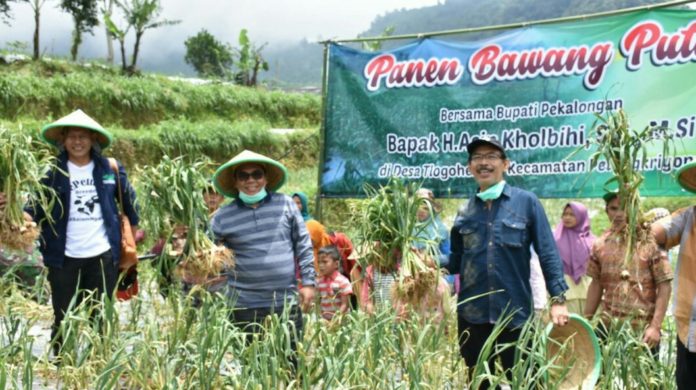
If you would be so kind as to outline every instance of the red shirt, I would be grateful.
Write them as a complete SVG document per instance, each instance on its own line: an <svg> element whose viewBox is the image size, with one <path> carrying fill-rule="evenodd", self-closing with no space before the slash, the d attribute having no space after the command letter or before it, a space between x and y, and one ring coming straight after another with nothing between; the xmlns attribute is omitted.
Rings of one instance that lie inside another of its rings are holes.
<svg viewBox="0 0 696 390"><path fill-rule="evenodd" d="M321 307L322 317L328 320L332 319L341 306L341 297L352 294L352 287L348 279L337 271L336 271L329 277L323 276L319 279L317 285L321 298Z"/></svg>

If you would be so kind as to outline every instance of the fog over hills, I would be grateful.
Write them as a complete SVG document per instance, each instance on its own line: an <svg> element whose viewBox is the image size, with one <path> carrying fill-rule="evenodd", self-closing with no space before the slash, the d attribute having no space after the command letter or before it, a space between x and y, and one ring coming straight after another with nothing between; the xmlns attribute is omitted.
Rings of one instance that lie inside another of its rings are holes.
<svg viewBox="0 0 696 390"><path fill-rule="evenodd" d="M178 25L149 30L145 33L138 65L140 69L173 75L195 76L193 69L184 62L184 40L205 28L219 40L237 46L237 36L241 28L248 29L250 37L255 44L268 43L262 52L271 69L260 76L267 82L289 86L320 86L323 47L317 42L324 39L378 36L388 27L394 27L394 34L420 33L570 16L664 2L663 0L502 0L487 2L471 0L383 0L377 2L358 0L347 2L336 0L301 0L290 2L281 0L221 2L212 0L187 1L181 0L162 0L162 18L183 21ZM58 0L48 0L42 10L41 49L45 54L53 56L67 56L71 45L72 21L70 16L57 9ZM16 41L30 44L34 26L30 6L22 3L10 3L13 18L0 25L0 48ZM80 49L80 59L104 58L106 54L106 40L103 26L94 29L94 35L87 35ZM452 40L477 38L481 36L471 34L446 38ZM386 42L384 48L405 44L405 40ZM127 43L128 54L133 49L130 39Z"/></svg>

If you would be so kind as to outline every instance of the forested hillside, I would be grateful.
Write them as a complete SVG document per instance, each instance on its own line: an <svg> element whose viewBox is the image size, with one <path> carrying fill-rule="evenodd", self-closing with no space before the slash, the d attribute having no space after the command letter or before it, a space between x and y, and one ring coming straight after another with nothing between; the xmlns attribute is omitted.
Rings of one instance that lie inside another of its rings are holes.
<svg viewBox="0 0 696 390"><path fill-rule="evenodd" d="M508 0L490 1L462 0L448 0L438 5L408 10L399 10L377 17L369 29L359 36L364 37L380 36L387 28L394 27L393 35L430 32L495 25L587 14L651 4L664 3L664 0ZM272 79L278 79L293 84L305 84L320 85L322 50L320 45L303 41L296 45L282 48L276 48L267 52L272 69L265 77ZM448 36L448 40L474 39L481 36L476 34ZM407 41L389 41L384 44L384 48L402 45Z"/></svg>
<svg viewBox="0 0 696 390"><path fill-rule="evenodd" d="M361 36L377 36L389 26L394 26L394 35L469 28L505 24L603 12L611 10L634 7L649 4L663 3L663 0L555 0L551 1L529 0L504 0L484 2L472 0L447 0L442 4L435 6L412 10L396 11L376 18L369 30ZM470 39L472 35L463 35L448 39L458 40Z"/></svg>

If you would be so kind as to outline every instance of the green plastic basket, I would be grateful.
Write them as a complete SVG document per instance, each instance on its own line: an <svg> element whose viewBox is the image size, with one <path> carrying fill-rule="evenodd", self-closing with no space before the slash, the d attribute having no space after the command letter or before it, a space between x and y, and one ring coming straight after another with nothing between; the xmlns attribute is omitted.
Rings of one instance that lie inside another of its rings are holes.
<svg viewBox="0 0 696 390"><path fill-rule="evenodd" d="M552 323L548 324L545 331L547 356L549 360L560 352L564 353L556 362L559 372L568 370L562 381L556 385L558 389L593 389L599 378L602 364L602 357L598 339L591 324L581 316L574 314L570 314L568 323L564 326L556 326ZM573 366L563 366L564 362Z"/></svg>

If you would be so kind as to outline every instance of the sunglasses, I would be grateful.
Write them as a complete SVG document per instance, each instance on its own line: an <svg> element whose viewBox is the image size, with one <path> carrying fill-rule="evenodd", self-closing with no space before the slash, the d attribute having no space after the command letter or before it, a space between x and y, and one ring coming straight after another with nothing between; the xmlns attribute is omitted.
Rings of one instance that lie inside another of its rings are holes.
<svg viewBox="0 0 696 390"><path fill-rule="evenodd" d="M237 180L242 181L246 181L252 178L255 180L259 180L263 178L265 173L261 170L258 169L251 172L242 171L238 171L236 174Z"/></svg>

